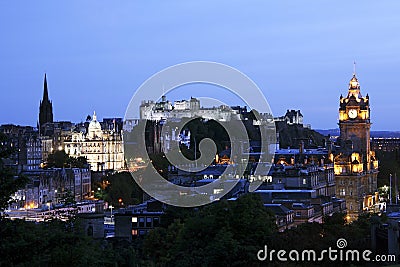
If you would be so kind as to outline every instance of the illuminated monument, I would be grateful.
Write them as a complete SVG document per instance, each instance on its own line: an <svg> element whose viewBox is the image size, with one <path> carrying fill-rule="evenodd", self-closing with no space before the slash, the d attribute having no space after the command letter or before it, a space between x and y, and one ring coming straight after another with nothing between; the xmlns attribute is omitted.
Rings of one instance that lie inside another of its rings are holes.
<svg viewBox="0 0 400 267"><path fill-rule="evenodd" d="M73 132L69 138L64 142L65 146L65 150L68 155L72 157L85 157L90 165L91 171L116 170L120 170L124 168L124 153L123 149L121 131L119 131L114 119L112 129L103 129L101 124L97 119L96 113L94 112L91 122L90 122L86 133L81 131Z"/></svg>
<svg viewBox="0 0 400 267"><path fill-rule="evenodd" d="M360 213L374 209L378 201L377 184L378 166L378 162L375 156L375 152L370 150L370 103L368 94L364 97L361 95L359 82L354 72L349 84L348 93L346 97L340 96L339 119L340 136L339 139L340 148L337 152L334 159L334 165L336 184L336 195L341 198L345 198L347 205L347 219L352 220L356 219Z"/></svg>

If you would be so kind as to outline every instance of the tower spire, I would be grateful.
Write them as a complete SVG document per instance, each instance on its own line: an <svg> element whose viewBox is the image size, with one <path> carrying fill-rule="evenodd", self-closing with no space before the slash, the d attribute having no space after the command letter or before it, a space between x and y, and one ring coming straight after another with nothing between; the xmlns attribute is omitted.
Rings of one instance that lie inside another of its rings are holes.
<svg viewBox="0 0 400 267"><path fill-rule="evenodd" d="M40 102L39 111L39 127L41 128L44 124L53 122L53 115L52 102L49 100L47 82L47 77L46 72L44 78L43 98ZM43 134L43 132L40 133Z"/></svg>
<svg viewBox="0 0 400 267"><path fill-rule="evenodd" d="M354 59L353 64L353 76L356 76L356 62Z"/></svg>
<svg viewBox="0 0 400 267"><path fill-rule="evenodd" d="M48 95L47 80L47 76L45 72L44 83L43 99L42 100L44 101L48 101L49 99Z"/></svg>

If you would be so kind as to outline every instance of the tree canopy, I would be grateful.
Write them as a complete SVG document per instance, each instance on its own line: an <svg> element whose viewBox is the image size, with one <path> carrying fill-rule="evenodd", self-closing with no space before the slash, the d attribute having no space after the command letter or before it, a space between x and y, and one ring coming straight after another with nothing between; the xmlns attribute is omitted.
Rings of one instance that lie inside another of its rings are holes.
<svg viewBox="0 0 400 267"><path fill-rule="evenodd" d="M47 164L46 163L46 168L53 168L51 167L60 168L68 167L79 168L83 168L88 167L87 159L84 157L80 157L74 158L76 157L71 157L63 150L58 150L48 155Z"/></svg>
<svg viewBox="0 0 400 267"><path fill-rule="evenodd" d="M102 193L102 198L114 206L118 207L138 204L142 202L143 196L143 192L141 188L137 184L129 172L121 172L109 176L104 178L107 185Z"/></svg>
<svg viewBox="0 0 400 267"><path fill-rule="evenodd" d="M275 217L265 208L257 195L249 194L243 196L236 201L223 200L203 207L196 211L192 209L170 207L163 218L163 227L151 231L144 241L144 255L149 261L163 265L172 266L227 266L232 264L243 265L249 263L251 259L256 260L255 255L260 248L260 244L264 244L276 230Z"/></svg>

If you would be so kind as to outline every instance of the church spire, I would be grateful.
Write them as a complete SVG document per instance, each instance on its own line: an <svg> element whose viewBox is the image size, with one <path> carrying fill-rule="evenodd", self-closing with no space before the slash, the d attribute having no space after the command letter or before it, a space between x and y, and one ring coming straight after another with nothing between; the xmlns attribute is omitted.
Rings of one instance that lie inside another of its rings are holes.
<svg viewBox="0 0 400 267"><path fill-rule="evenodd" d="M44 82L43 93L43 98L40 102L39 111L39 127L42 128L44 124L53 122L53 113L52 104L50 100L49 101L47 82L47 76L45 72ZM41 134L45 134L44 131L41 131Z"/></svg>
<svg viewBox="0 0 400 267"><path fill-rule="evenodd" d="M47 76L45 72L44 80L44 84L43 99L41 100L46 101L50 100L49 99L48 95L47 80Z"/></svg>

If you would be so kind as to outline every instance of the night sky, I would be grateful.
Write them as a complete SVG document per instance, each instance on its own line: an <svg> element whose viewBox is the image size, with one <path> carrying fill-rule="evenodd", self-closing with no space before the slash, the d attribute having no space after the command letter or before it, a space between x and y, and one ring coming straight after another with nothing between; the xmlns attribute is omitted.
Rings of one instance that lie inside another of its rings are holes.
<svg viewBox="0 0 400 267"><path fill-rule="evenodd" d="M269 103L275 116L283 115L287 109L301 109L305 122L318 129L337 128L339 96L347 94L348 83L353 74L353 61L358 62L356 71L360 82L362 95L370 95L373 130L400 130L400 123L398 119L400 92L400 1L368 1L364 0L316 1L139 1L50 1L0 1L0 85L1 93L0 112L0 124L11 123L25 125L36 125L40 100L42 96L44 72L48 74L49 98L53 101L54 119L80 122L95 110L99 117L123 117L127 106L136 89L150 76L165 68L179 63L196 60L214 61L229 65L245 73L260 87ZM175 94L176 99L194 96L197 90L190 91L188 87L182 94ZM235 99L219 94L231 105L239 104Z"/></svg>

